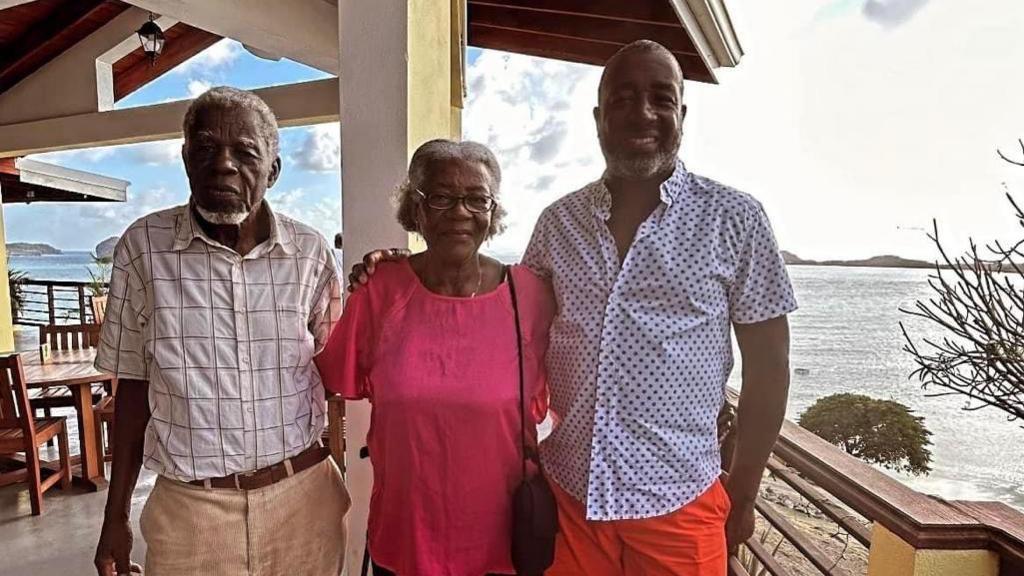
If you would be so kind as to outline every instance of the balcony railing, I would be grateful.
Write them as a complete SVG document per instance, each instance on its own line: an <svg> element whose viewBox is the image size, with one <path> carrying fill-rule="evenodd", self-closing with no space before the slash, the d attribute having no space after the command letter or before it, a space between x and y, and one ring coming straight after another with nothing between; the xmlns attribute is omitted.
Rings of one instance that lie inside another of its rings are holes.
<svg viewBox="0 0 1024 576"><path fill-rule="evenodd" d="M92 284L88 282L70 281L51 281L27 280L19 283L23 300L21 307L15 311L13 322L17 324L37 326L41 325L94 323L91 306Z"/></svg>
<svg viewBox="0 0 1024 576"><path fill-rule="evenodd" d="M892 565L904 557L925 551L936 566L960 561L965 568L936 574L1024 576L1024 514L1005 504L996 502L949 501L920 493L791 422L785 421L766 474L792 488L801 498L835 526L835 536L851 539L850 545L868 552L872 574L913 574ZM759 516L758 531L746 545L747 552L730 560L730 573L735 576L793 576L805 574L840 576L864 574L843 566L842 554L831 553L822 546L820 537L816 538L789 520L782 507L760 497L755 505ZM781 545L799 557L796 563L773 554ZM986 565L999 567L988 571L965 567ZM1010 443L1007 450L1018 458L1017 445ZM737 395L732 391L729 400L735 407Z"/></svg>

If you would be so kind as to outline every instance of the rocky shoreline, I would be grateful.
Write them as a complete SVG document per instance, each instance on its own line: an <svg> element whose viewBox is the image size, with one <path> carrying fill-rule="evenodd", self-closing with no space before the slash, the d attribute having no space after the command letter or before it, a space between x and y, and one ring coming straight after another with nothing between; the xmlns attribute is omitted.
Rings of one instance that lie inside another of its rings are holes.
<svg viewBox="0 0 1024 576"><path fill-rule="evenodd" d="M6 244L6 251L9 256L31 256L54 255L61 255L62 251L54 247L44 243L15 242Z"/></svg>

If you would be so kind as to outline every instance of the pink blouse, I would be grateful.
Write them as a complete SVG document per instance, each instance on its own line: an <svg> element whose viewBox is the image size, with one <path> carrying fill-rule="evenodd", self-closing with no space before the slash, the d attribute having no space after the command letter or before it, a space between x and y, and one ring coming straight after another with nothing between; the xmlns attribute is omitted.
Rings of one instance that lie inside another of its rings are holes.
<svg viewBox="0 0 1024 576"><path fill-rule="evenodd" d="M326 388L350 399L368 398L373 405L367 441L374 469L368 531L369 547L374 561L399 575L478 576L487 573L514 573L510 558L511 496L521 477L518 369L514 320L508 283L474 298L447 297L432 293L423 286L407 261L379 265L372 282L349 297L341 320L317 362ZM516 284L522 330L528 419L527 430L532 438L547 409L547 393L544 366L548 329L556 306L549 286L525 267L513 266L511 270Z"/></svg>

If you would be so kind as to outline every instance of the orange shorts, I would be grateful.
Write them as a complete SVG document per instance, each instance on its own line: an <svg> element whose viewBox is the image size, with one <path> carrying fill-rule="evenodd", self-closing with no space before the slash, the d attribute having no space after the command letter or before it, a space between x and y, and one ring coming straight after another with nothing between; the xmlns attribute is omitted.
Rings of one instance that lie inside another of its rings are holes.
<svg viewBox="0 0 1024 576"><path fill-rule="evenodd" d="M554 566L546 572L546 576L654 576L658 575L689 576L726 576L728 558L724 528L730 509L729 498L721 482L717 481L698 498L679 509L663 516L638 520L586 521L584 506L552 481L551 486L557 500L560 531L557 537Z"/></svg>

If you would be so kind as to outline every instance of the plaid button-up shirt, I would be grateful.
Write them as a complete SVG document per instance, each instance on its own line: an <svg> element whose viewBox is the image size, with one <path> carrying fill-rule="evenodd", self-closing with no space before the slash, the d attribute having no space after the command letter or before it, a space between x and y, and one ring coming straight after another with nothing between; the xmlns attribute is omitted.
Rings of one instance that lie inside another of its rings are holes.
<svg viewBox="0 0 1024 576"><path fill-rule="evenodd" d="M96 367L124 379L148 380L151 417L146 433L144 465L159 474L186 482L262 468L300 453L319 437L324 427L324 388L312 359L323 347L341 309L341 288L334 256L323 237L310 227L283 216L272 214L271 237L244 256L208 238L198 225L188 205L147 215L129 226L115 249L107 312L97 353Z"/></svg>

